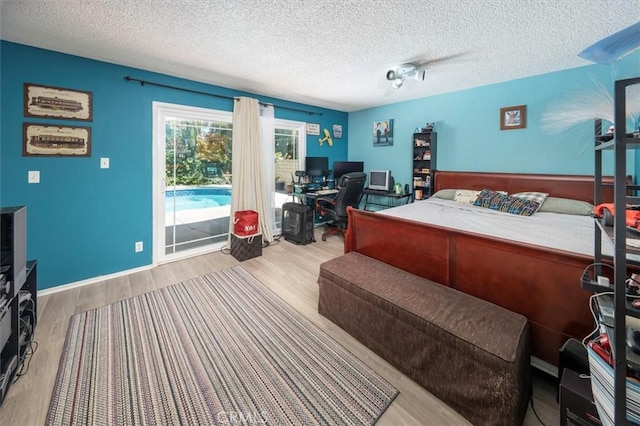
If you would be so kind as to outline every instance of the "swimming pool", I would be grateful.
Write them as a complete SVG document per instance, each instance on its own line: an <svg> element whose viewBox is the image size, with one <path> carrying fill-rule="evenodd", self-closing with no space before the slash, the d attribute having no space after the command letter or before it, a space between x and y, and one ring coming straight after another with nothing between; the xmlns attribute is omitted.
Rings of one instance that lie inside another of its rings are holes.
<svg viewBox="0 0 640 426"><path fill-rule="evenodd" d="M231 188L223 187L209 187L205 188L196 188L169 190L166 191L165 196L167 210L179 211L186 210L192 210L217 207L230 205L231 199Z"/></svg>

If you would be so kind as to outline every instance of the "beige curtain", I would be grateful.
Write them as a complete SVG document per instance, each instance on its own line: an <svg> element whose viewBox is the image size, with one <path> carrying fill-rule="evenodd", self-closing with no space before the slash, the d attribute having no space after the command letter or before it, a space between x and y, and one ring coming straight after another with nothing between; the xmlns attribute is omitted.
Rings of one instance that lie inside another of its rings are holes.
<svg viewBox="0 0 640 426"><path fill-rule="evenodd" d="M259 102L255 99L242 97L234 100L232 150L232 191L230 217L230 229L232 233L234 212L244 210L253 210L258 212L263 241L273 242L271 228L268 224L268 213L269 203L267 185L265 178L261 137ZM231 243L231 233L228 240L229 248Z"/></svg>

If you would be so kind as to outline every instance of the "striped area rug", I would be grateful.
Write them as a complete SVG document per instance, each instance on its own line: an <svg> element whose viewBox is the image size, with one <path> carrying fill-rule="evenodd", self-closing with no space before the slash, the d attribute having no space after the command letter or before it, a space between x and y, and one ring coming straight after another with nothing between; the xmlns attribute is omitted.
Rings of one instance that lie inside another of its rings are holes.
<svg viewBox="0 0 640 426"><path fill-rule="evenodd" d="M374 424L398 393L396 389L263 285L240 266L228 269L73 316L70 320L46 424L152 425L279 424L312 425Z"/></svg>

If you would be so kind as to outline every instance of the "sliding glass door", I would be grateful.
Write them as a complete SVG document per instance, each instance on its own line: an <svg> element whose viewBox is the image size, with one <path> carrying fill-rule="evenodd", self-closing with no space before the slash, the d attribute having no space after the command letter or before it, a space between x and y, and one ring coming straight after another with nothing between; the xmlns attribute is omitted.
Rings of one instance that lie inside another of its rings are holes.
<svg viewBox="0 0 640 426"><path fill-rule="evenodd" d="M233 183L232 158L232 113L172 104L153 102L154 130L153 202L154 206L154 262L159 263L218 249L225 246L228 238L231 192ZM304 122L275 119L275 142L274 163L265 166L275 168L276 191L272 198L277 228L275 234L279 234L282 204L291 200L291 184L295 177L295 171L304 168L303 160L306 154L306 135Z"/></svg>
<svg viewBox="0 0 640 426"><path fill-rule="evenodd" d="M231 163L231 142L232 132L231 115L217 111L176 105L154 103L154 148L156 155L154 166L155 242L154 258L161 262L213 250L224 245L228 237L232 178Z"/></svg>

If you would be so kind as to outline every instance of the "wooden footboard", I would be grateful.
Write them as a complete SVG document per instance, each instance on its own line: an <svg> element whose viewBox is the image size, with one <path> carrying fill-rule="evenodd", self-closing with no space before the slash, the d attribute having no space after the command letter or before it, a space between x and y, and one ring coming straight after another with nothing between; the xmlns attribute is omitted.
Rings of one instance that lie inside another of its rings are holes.
<svg viewBox="0 0 640 426"><path fill-rule="evenodd" d="M406 220L349 208L349 228L345 244L345 252L355 251L431 280L446 285L523 315L529 319L531 327L532 355L554 365L558 365L558 350L568 337L584 338L592 329L593 323L589 308L589 292L580 288L580 278L585 267L592 262L592 258L562 251L531 246Z"/></svg>
<svg viewBox="0 0 640 426"><path fill-rule="evenodd" d="M356 251L431 280L460 290L524 315L530 320L532 341L532 355L554 365L558 364L558 349L568 337L583 338L593 329L593 322L589 307L590 292L581 289L580 280L583 270L593 261L592 257L541 247L537 247L431 225L350 209L349 227L345 243L345 252ZM545 192L552 196L594 202L594 176L438 171L435 176L435 189L485 189L504 190L510 193L525 191ZM605 185L600 202L610 202L613 198L612 177L605 177L603 181Z"/></svg>

